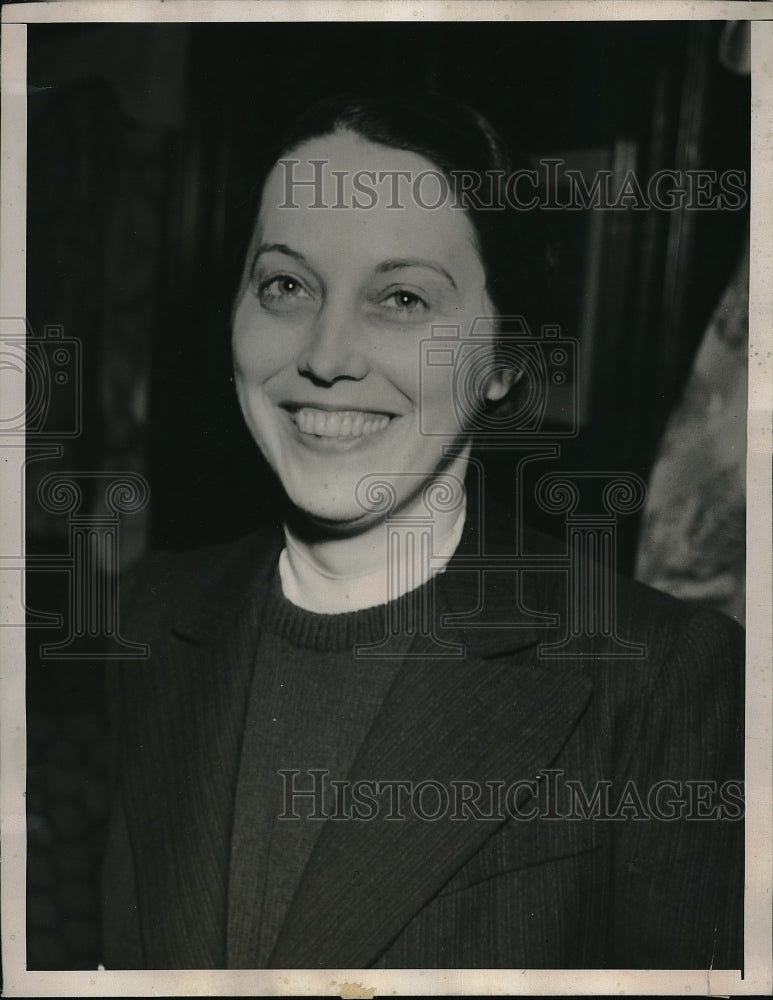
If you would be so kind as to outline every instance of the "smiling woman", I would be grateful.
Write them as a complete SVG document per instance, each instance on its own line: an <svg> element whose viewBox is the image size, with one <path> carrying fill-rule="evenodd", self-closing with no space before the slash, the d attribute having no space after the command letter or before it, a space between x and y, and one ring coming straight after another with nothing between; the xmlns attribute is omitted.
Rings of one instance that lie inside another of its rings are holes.
<svg viewBox="0 0 773 1000"><path fill-rule="evenodd" d="M433 213L418 206L394 210L385 194L365 211L352 207L311 210L317 191L306 191L297 208L282 207L286 189L281 163L268 176L256 228L257 252L251 254L235 312L233 341L237 391L249 428L294 505L305 514L356 533L384 518L358 505L356 484L371 472L391 477L399 509L421 504L420 489L445 464L443 445L464 445L467 434L442 373L435 369L435 379L419 380L420 344L439 323L468 331L477 316L493 316L474 228L465 214L447 205ZM375 163L412 176L433 166L418 154L377 145L345 129L310 141L292 152L302 167L324 162L324 179L353 177ZM485 393L490 397L503 395L507 388L504 374L493 367ZM442 435L421 435L419 410L431 410ZM352 564L341 545L340 570ZM494 332L484 347L494 354Z"/></svg>
<svg viewBox="0 0 773 1000"><path fill-rule="evenodd" d="M233 312L234 379L245 422L286 495L283 523L213 550L150 557L129 579L124 634L151 647L150 661L111 672L116 786L103 888L105 957L107 968L414 967L718 968L739 966L742 901L741 630L726 620L623 580L606 579L597 593L569 552L524 528L513 513L486 501L473 446L498 448L490 413L513 399L534 349L521 315L535 316L541 250L526 219L499 197L513 163L492 127L475 112L448 99L412 96L408 99L343 97L321 102L295 123L260 177L259 210ZM562 641L578 600L589 611L571 649ZM518 407L499 426L518 449ZM451 373L464 364L471 377L463 393Z"/></svg>

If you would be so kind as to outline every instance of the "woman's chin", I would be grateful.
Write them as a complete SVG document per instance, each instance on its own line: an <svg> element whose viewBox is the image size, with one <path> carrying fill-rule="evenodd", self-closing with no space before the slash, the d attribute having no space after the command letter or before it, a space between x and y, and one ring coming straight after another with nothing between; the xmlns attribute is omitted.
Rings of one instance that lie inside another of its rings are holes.
<svg viewBox="0 0 773 1000"><path fill-rule="evenodd" d="M326 534L333 536L344 536L358 534L384 518L374 511L366 511L351 498L345 499L332 496L323 500L309 498L302 496L290 496L292 511L291 515L294 522L304 522L317 533Z"/></svg>

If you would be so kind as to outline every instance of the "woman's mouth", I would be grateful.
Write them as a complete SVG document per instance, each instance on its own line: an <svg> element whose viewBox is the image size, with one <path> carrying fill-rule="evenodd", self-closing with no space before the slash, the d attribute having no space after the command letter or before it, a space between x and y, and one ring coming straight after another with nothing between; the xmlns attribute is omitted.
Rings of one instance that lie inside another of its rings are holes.
<svg viewBox="0 0 773 1000"><path fill-rule="evenodd" d="M301 434L314 436L318 438L329 438L341 440L350 440L367 437L386 429L393 417L383 413L355 410L328 410L311 407L303 407L288 411Z"/></svg>

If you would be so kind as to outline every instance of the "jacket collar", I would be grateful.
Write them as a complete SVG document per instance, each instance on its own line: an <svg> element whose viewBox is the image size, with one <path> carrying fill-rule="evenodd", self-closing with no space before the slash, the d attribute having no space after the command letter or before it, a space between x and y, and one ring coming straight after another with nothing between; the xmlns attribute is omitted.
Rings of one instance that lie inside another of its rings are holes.
<svg viewBox="0 0 773 1000"><path fill-rule="evenodd" d="M187 575L200 583L195 591L186 593L185 605L172 609L172 631L176 636L196 645L205 645L218 639L250 604L260 598L260 593L269 583L283 543L282 534L276 527L266 525L249 535L218 547L203 549L193 553L194 564L187 568Z"/></svg>
<svg viewBox="0 0 773 1000"><path fill-rule="evenodd" d="M512 515L496 502L483 509L471 504L459 548L443 572L431 582L435 605L444 608L439 625L442 632L448 629L461 637L467 655L482 659L528 648L554 637L560 614L556 573L539 572L540 555L534 557L535 570L517 574L509 570L495 570L492 558L510 552L517 543L521 551L544 552L548 560L555 554L557 543L528 529L519 537ZM172 611L172 632L185 640L201 646L217 639L252 602L259 601L275 570L284 539L278 526L265 526L250 535L219 547L197 552L197 565L189 570L189 578L202 581L195 593L186 592L186 604Z"/></svg>

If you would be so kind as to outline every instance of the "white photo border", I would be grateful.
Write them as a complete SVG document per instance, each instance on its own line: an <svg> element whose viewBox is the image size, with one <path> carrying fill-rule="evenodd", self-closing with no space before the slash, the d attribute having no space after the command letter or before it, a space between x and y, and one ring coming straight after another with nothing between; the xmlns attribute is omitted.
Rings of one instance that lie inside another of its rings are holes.
<svg viewBox="0 0 773 1000"><path fill-rule="evenodd" d="M747 473L748 498L746 750L746 880L744 978L732 971L550 970L311 970L27 972L26 967L26 743L23 627L0 628L0 813L3 854L1 898L4 993L9 996L228 995L232 996L513 995L764 995L773 992L773 945L771 926L773 879L773 765L771 673L773 642L771 488L773 384L773 25L770 3L675 0L494 0L416 3L405 0L296 0L289 2L162 0L77 0L3 6L0 61L2 93L0 243L0 311L3 316L25 316L26 162L26 24L50 22L301 21L674 20L748 20L752 22L752 124L750 320ZM0 568L8 553L23 552L24 513L21 490L24 447L3 445L0 466L3 512L0 524ZM14 588L0 591L0 620L5 621L22 600L22 574L3 574ZM0 371L4 391L24 410L24 383Z"/></svg>

